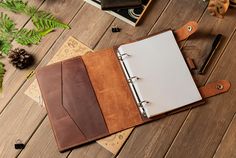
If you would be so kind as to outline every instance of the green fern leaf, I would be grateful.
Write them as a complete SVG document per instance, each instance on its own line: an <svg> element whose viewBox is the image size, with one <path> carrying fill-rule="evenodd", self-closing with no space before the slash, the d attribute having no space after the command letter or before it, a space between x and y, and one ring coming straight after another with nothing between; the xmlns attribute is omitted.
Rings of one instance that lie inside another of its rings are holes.
<svg viewBox="0 0 236 158"><path fill-rule="evenodd" d="M4 8L16 13L21 13L26 11L27 7L27 2L23 2L22 0L2 0L4 1L0 2L0 7Z"/></svg>
<svg viewBox="0 0 236 158"><path fill-rule="evenodd" d="M9 52L11 48L12 47L11 42L13 39L13 34L18 30L15 27L15 25L13 21L5 14L4 13L0 13L0 49L1 53L0 54L3 55L3 54L8 55Z"/></svg>
<svg viewBox="0 0 236 158"><path fill-rule="evenodd" d="M65 24L61 22L57 19L51 14L43 11L39 11L37 12L36 12L32 18L32 21L34 25L35 25L38 30L43 31L41 30L46 30L58 28L68 29L70 28L69 25Z"/></svg>
<svg viewBox="0 0 236 158"><path fill-rule="evenodd" d="M12 41L4 40L0 40L0 50L2 54L8 55L12 47L11 42Z"/></svg>
<svg viewBox="0 0 236 158"><path fill-rule="evenodd" d="M27 6L24 11L26 15L30 15L28 16L33 17L36 12L37 12L37 8L33 6Z"/></svg>
<svg viewBox="0 0 236 158"><path fill-rule="evenodd" d="M35 26L39 32L44 32L45 34L45 35L49 33L56 28L68 29L70 28L69 25L65 24L59 20L57 19L51 14L47 12L43 11L37 11L37 8L32 6L29 6L27 2L23 2L22 0L2 0L4 1L0 2L0 7L7 9L16 13L22 13L32 17L32 21Z"/></svg>
<svg viewBox="0 0 236 158"><path fill-rule="evenodd" d="M0 28L1 34L7 33L11 33L16 31L15 24L7 15L1 12L0 17Z"/></svg>
<svg viewBox="0 0 236 158"><path fill-rule="evenodd" d="M2 92L3 78L6 70L4 68L4 64L0 62L0 92Z"/></svg>
<svg viewBox="0 0 236 158"><path fill-rule="evenodd" d="M19 44L26 45L37 44L41 41L42 37L41 33L35 30L31 30L23 29L19 31L18 31L17 35L16 33L15 39Z"/></svg>

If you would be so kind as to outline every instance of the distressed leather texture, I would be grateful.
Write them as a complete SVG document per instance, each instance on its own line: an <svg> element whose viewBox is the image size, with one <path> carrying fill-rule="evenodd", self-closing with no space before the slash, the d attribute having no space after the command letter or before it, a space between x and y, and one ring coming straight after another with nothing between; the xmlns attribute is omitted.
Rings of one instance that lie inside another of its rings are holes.
<svg viewBox="0 0 236 158"><path fill-rule="evenodd" d="M81 57L85 64L92 84L98 99L99 104L101 109L110 133L114 133L142 123L142 119L140 115L139 111L128 84L121 66L116 55L113 51L113 49L108 49L93 53L89 53Z"/></svg>
<svg viewBox="0 0 236 158"><path fill-rule="evenodd" d="M80 57L77 57L42 68L37 71L36 75L40 88L47 110L48 114L58 146L59 150L62 151L71 147L87 142L92 139L99 138L109 134L107 127L102 114L95 94L90 81L85 67L83 62Z"/></svg>
<svg viewBox="0 0 236 158"><path fill-rule="evenodd" d="M103 10L114 9L128 8L132 8L141 6L142 2L141 0L101 0L101 7Z"/></svg>

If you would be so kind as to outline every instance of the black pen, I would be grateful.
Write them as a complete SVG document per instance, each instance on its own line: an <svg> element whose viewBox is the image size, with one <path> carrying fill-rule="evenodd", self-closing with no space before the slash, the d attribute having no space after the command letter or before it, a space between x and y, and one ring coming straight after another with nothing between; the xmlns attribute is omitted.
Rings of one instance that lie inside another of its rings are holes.
<svg viewBox="0 0 236 158"><path fill-rule="evenodd" d="M214 54L216 50L216 49L219 45L222 38L222 34L219 34L214 38L211 49L209 53L204 60L204 61L200 68L198 72L200 74L204 74L207 66L209 64L210 60Z"/></svg>

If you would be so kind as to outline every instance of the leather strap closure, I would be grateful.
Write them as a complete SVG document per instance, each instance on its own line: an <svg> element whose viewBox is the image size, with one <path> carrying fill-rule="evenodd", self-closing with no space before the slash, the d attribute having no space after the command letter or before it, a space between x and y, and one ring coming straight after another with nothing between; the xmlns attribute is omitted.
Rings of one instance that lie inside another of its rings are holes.
<svg viewBox="0 0 236 158"><path fill-rule="evenodd" d="M193 21L190 21L180 28L174 31L174 32L176 39L177 42L180 42L186 39L191 35L197 31L198 26L197 22ZM190 70L192 70L196 69L196 65L195 67L193 60L189 58L186 59L187 65L188 65Z"/></svg>
<svg viewBox="0 0 236 158"><path fill-rule="evenodd" d="M223 93L227 92L230 88L231 85L229 81L227 80L219 80L219 81L206 84L205 86L199 88L200 94L201 94L203 98L207 98Z"/></svg>
<svg viewBox="0 0 236 158"><path fill-rule="evenodd" d="M184 40L186 39L191 35L197 31L198 26L197 22L193 21L191 21L189 22L180 28L174 31L175 36L177 41L179 42Z"/></svg>

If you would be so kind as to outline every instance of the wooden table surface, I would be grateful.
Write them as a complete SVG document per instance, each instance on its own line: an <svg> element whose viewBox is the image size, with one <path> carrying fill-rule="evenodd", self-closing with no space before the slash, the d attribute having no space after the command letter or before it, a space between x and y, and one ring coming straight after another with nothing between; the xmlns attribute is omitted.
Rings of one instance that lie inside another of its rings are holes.
<svg viewBox="0 0 236 158"><path fill-rule="evenodd" d="M176 29L192 19L199 23L199 29L197 33L189 39L181 44L184 49L184 55L194 58L197 65L199 64L199 57L204 54L204 50L209 44L207 36L221 33L224 37L205 75L196 77L196 81L198 85L203 85L208 82L224 79L230 80L232 85L230 92L208 99L205 105L167 117L139 127L135 129L117 156L120 158L130 158L134 157L143 158L158 158L162 157L185 158L194 158L223 157L230 158L236 157L236 89L235 91L236 78L236 9L230 9L224 19L220 19L210 16L206 9L208 3L201 0L154 0L146 15L138 27L131 26L86 3L81 0L31 0L29 3L34 5L41 9L50 11L64 22L70 24L71 30L58 30L49 34L39 45L25 48L36 56L36 64L29 70L24 70L20 71L9 65L7 59L4 59L7 71L4 81L4 91L0 99L0 158L7 158L19 157L24 158L81 158L109 158L114 156L99 145L94 143L66 152L62 154L58 152L45 109L26 96L24 92L35 78L26 79L30 71L42 66L46 64L69 36L73 36L85 44L92 49L97 50L115 45L161 31L168 28ZM11 17L16 21L18 27L30 28L32 25L27 17L13 14L8 12ZM14 150L14 143L19 138L26 144L26 148L22 150ZM115 25L119 26L123 30L119 33L111 33L111 27ZM17 43L13 43L14 47L18 47Z"/></svg>

